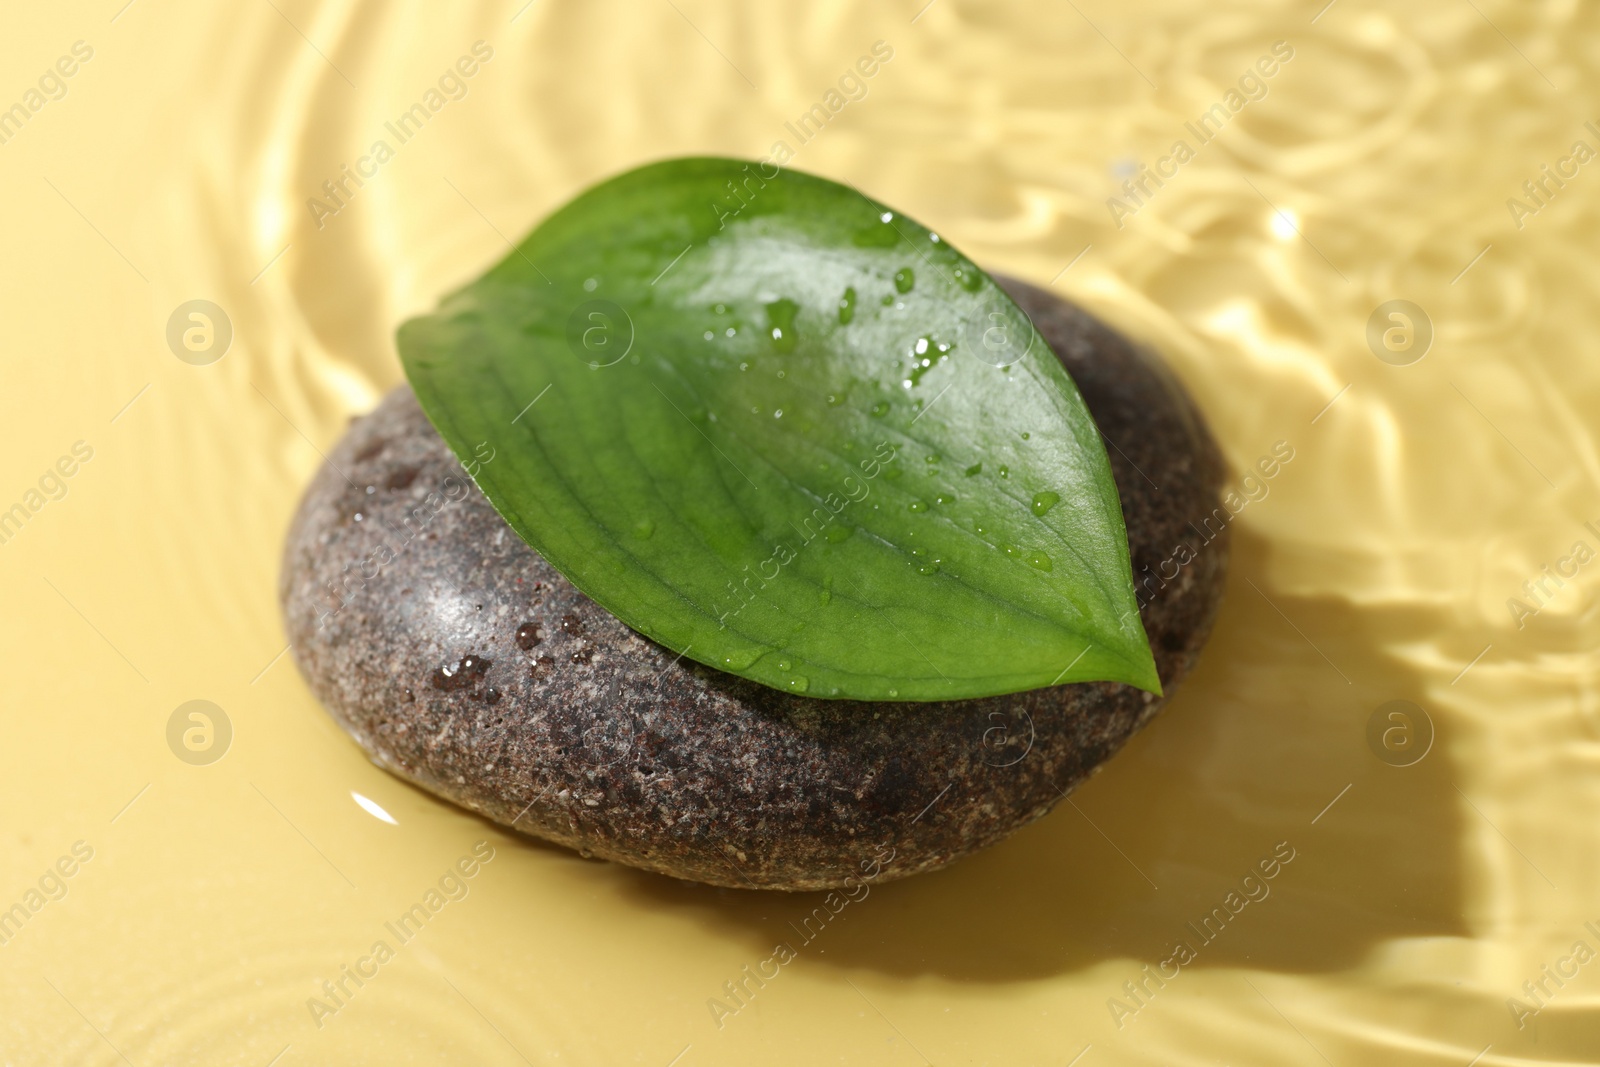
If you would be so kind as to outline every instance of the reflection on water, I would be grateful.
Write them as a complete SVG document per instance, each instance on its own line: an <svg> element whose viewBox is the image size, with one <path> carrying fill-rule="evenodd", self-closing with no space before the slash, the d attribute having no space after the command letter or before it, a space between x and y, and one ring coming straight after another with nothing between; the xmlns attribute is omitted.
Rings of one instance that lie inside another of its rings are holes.
<svg viewBox="0 0 1600 1067"><path fill-rule="evenodd" d="M772 6L511 3L445 11L336 0L220 11L155 4L31 12L0 47L22 85L81 38L95 55L0 151L8 217L5 503L80 439L94 454L0 551L8 618L2 908L79 839L96 855L0 949L0 1047L8 1061L137 1063L920 1062L1137 1063L1588 1061L1600 1043L1593 969L1549 980L1596 918L1597 569L1573 563L1579 541L1600 550L1593 301L1600 170L1590 165L1595 14L1581 4L1250 7L984 4ZM1200 667L1159 720L1059 810L994 849L931 876L881 886L835 915L821 897L763 895L677 884L509 836L372 768L321 712L285 657L273 595L282 533L300 491L346 423L398 380L393 326L481 270L538 219L591 181L651 158L704 151L764 158L788 140L796 166L850 182L928 223L980 262L1066 293L1164 351L1213 423L1245 494L1224 614ZM459 857L487 837L497 861L327 1018L307 1006ZM1415 704L1435 729L1425 757L1404 767L1369 748L1368 720L1391 700ZM222 359L175 359L165 336L173 310L196 300L224 309L233 337ZM232 725L228 749L209 764L175 759L165 733L175 708L206 700ZM1375 308L1402 299L1422 309L1433 338L1422 359L1378 359L1366 335ZM785 130L881 40L894 55L803 145ZM1259 493L1242 481L1281 440L1295 455Z"/></svg>

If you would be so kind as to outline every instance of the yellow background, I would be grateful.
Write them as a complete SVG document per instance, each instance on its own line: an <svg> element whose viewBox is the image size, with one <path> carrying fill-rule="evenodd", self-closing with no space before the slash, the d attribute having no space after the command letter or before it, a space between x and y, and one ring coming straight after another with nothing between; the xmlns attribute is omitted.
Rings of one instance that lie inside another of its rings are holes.
<svg viewBox="0 0 1600 1067"><path fill-rule="evenodd" d="M1579 571L1518 629L1505 603L1600 521L1595 263L1600 164L1587 165L1519 228L1505 202L1590 133L1600 39L1593 5L1469 0L1269 4L936 2L744 4L699 0L434 4L77 0L11 7L0 42L0 106L9 106L80 39L95 53L0 151L1 509L18 501L80 439L95 454L0 552L0 907L10 907L80 839L95 855L0 951L0 1064L821 1064L1468 1064L1593 1061L1600 1053L1600 962L1587 963L1522 1030L1505 1004L1600 921L1596 565ZM1296 456L1237 520L1226 606L1202 664L1161 718L1055 814L942 873L875 888L719 1030L705 1002L780 941L815 900L684 886L511 837L378 771L320 710L284 651L275 593L281 538L301 490L347 423L399 380L393 328L483 269L540 218L594 180L653 158L701 152L764 157L783 138L799 168L848 181L928 224L984 264L1056 288L1164 351L1207 413L1238 476L1283 440ZM1153 162L1277 39L1295 51L1254 101L1120 229L1105 205L1131 166ZM305 1003L481 839L497 850L470 887L320 1028ZM1282 840L1297 857L1201 956L1119 1029L1107 1004ZM495 57L320 230L305 204L481 38ZM217 302L234 325L232 349L209 367L180 362L164 340L168 315L191 298ZM1438 734L1422 762L1396 769L1368 749L1367 718L1392 698L1423 706ZM1368 350L1367 317L1391 298L1419 303L1436 331L1425 359L1394 367ZM222 706L235 734L220 762L191 767L167 748L168 716L192 698ZM895 51L868 87L804 147L784 130L881 39Z"/></svg>

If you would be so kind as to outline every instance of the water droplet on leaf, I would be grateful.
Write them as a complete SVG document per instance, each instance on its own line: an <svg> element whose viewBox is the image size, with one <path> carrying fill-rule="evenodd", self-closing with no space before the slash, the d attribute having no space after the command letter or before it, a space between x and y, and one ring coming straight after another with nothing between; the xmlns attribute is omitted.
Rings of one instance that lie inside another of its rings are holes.
<svg viewBox="0 0 1600 1067"><path fill-rule="evenodd" d="M1049 491L1042 491L1034 495L1031 502L1031 508L1034 515L1041 517L1050 511L1060 500L1059 494Z"/></svg>
<svg viewBox="0 0 1600 1067"><path fill-rule="evenodd" d="M893 216L891 212L882 212L877 223L852 234L852 243L858 247L893 247L900 239L898 232L892 224Z"/></svg>
<svg viewBox="0 0 1600 1067"><path fill-rule="evenodd" d="M759 646L745 649L736 649L729 652L722 657L721 662L724 667L734 671L740 671L748 668L768 650Z"/></svg>
<svg viewBox="0 0 1600 1067"><path fill-rule="evenodd" d="M794 319L800 307L793 301L786 298L781 298L765 305L769 326L769 331L773 346L778 352L789 352L794 350L798 340Z"/></svg>

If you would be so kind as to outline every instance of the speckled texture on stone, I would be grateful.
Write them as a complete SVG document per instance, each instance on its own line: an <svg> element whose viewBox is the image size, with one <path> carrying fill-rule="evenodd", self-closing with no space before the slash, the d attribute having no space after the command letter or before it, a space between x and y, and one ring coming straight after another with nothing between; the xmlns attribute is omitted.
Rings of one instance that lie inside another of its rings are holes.
<svg viewBox="0 0 1600 1067"><path fill-rule="evenodd" d="M1119 683L1074 684L1009 696L941 703L823 701L779 692L689 661L640 636L581 594L519 538L493 510L402 385L352 427L309 487L289 533L280 590L294 659L325 707L379 764L424 788L508 826L603 858L718 886L802 890L839 886L893 849L878 878L929 871L993 843L1047 812L1155 715L1162 700ZM1199 530L1216 507L1225 467L1196 410L1160 364L1078 309L1030 286L1005 283L1067 365L1105 436L1124 510L1146 631L1168 696L1193 665L1218 610L1227 561L1227 531L1206 543ZM1182 544L1195 556L1164 584L1152 577Z"/></svg>

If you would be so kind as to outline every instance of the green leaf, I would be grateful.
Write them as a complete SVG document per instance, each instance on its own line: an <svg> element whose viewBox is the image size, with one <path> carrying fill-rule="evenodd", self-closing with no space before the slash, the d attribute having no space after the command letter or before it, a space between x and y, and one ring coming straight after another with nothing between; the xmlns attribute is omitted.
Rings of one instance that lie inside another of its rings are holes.
<svg viewBox="0 0 1600 1067"><path fill-rule="evenodd" d="M696 157L648 165L594 187L551 216L490 272L399 329L399 354L426 413L456 453L470 462L479 442L494 447L495 459L475 466L477 483L512 527L581 590L634 629L690 658L774 687L822 698L932 700L979 697L1076 681L1113 679L1159 693L1159 680L1139 619L1119 501L1099 434L1075 386L1024 314L994 282L940 237L845 185L760 164Z"/></svg>

